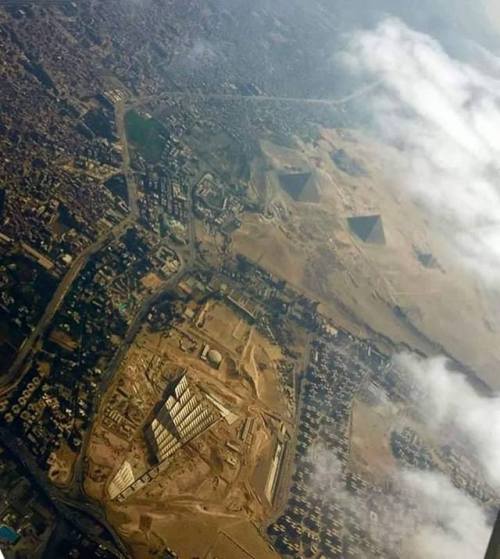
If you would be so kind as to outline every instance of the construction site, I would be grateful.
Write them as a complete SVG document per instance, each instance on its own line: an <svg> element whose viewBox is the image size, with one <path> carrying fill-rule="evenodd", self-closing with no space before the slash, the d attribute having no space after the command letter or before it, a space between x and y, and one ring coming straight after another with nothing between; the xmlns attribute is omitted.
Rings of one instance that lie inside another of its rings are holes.
<svg viewBox="0 0 500 559"><path fill-rule="evenodd" d="M168 545L177 550L181 557L277 557L261 532L261 528L286 499L293 457L294 409L280 383L278 368L285 358L280 347L263 335L242 312L220 300L210 299L200 303L191 297L182 307L181 318L162 330L145 325L130 348L101 407L88 445L84 486L86 493L104 504L108 518L139 557L153 557ZM193 537L178 531L179 525L187 516Z"/></svg>

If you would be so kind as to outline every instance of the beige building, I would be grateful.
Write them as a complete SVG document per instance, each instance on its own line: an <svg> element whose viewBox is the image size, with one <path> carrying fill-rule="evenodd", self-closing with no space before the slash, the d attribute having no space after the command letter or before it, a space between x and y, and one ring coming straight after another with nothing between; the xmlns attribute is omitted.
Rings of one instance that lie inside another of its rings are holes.
<svg viewBox="0 0 500 559"><path fill-rule="evenodd" d="M113 499L127 488L133 484L135 480L133 471L131 466L129 462L125 461L120 468L110 483L108 489L109 496Z"/></svg>

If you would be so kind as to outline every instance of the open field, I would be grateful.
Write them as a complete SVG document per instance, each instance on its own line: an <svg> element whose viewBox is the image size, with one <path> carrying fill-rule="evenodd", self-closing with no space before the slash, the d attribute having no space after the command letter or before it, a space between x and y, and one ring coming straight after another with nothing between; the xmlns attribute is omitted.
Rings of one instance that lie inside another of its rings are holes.
<svg viewBox="0 0 500 559"><path fill-rule="evenodd" d="M180 558L203 557L209 559L223 558L232 559L278 559L279 555L270 548L252 522L229 515L209 513L188 503L180 507L155 507L148 503L134 504L134 515L130 514L130 506L110 511L109 516L112 523L123 523L125 519L129 520L126 524L127 535L134 540L141 538L142 543L133 543L134 556L140 559L148 559L152 557L161 557L161 550L167 545L176 550ZM188 525L189 533L185 530Z"/></svg>
<svg viewBox="0 0 500 559"><path fill-rule="evenodd" d="M54 452L50 458L50 465L48 475L50 480L56 485L62 487L68 487L73 477L74 466L77 458L77 454L69 448L68 444L64 444L55 452Z"/></svg>
<svg viewBox="0 0 500 559"><path fill-rule="evenodd" d="M382 484L384 479L391 477L396 470L397 465L390 448L390 434L395 422L395 410L391 410L391 406L374 406L355 399L352 412L351 439L351 451L350 456L353 470L357 471L366 479L371 479L378 484Z"/></svg>

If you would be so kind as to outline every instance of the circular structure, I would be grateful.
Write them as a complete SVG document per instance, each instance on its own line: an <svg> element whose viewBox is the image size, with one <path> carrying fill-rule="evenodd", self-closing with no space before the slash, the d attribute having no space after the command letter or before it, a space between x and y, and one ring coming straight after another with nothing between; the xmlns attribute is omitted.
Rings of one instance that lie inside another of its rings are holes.
<svg viewBox="0 0 500 559"><path fill-rule="evenodd" d="M207 358L210 364L214 367L218 368L220 365L223 359L221 353L216 350L212 349L207 353Z"/></svg>

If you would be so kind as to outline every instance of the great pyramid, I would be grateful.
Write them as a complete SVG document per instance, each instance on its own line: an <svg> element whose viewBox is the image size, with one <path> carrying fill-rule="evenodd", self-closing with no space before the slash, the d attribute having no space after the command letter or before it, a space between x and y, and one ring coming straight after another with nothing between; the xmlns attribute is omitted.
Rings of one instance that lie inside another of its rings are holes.
<svg viewBox="0 0 500 559"><path fill-rule="evenodd" d="M278 176L280 185L295 202L319 202L319 195L310 172L305 172L301 173L280 173Z"/></svg>
<svg viewBox="0 0 500 559"><path fill-rule="evenodd" d="M348 224L351 231L352 232L365 243L378 244L385 244L385 236L381 215L369 215L367 216L357 216L348 218Z"/></svg>

